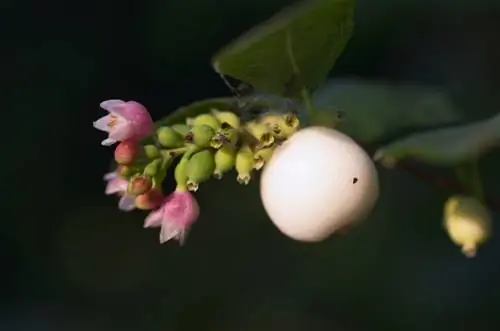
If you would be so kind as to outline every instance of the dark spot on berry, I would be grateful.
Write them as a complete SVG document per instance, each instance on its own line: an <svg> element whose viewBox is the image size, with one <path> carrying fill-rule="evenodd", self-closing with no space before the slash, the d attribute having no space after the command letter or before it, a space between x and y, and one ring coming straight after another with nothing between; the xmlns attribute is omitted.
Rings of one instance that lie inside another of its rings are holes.
<svg viewBox="0 0 500 331"><path fill-rule="evenodd" d="M356 184L358 182L358 178L356 177L354 177L352 181L353 184Z"/></svg>

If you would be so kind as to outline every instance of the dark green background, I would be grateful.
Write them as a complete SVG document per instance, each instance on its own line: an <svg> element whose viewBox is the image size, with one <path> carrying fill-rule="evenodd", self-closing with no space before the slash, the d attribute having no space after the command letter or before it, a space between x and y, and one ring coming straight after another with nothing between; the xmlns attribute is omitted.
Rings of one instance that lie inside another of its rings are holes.
<svg viewBox="0 0 500 331"><path fill-rule="evenodd" d="M67 1L3 0L0 5L1 63L2 213L0 233L1 279L0 330L170 330L336 330L343 331L404 330L496 330L500 322L500 242L495 236L473 260L466 260L449 241L441 226L441 206L449 192L441 191L402 172L380 169L382 195L372 218L348 235L313 245L300 244L281 236L267 219L260 205L256 182L250 189L235 185L235 177L202 186L199 196L202 215L182 250L175 243L159 246L157 230L142 230L143 212L121 213L116 210L116 199L103 195L102 174L108 170L111 150L99 145L104 135L92 128L92 121L103 115L98 102L110 98L135 99L147 105L156 119L193 100L228 94L227 89L209 66L210 56L224 44L290 2L283 0L264 1L220 0ZM463 1L441 0L375 1L359 0L355 34L332 74L336 76L356 76L446 86L469 121L497 112L499 108L500 50L500 4L497 0ZM493 154L483 162L485 182L489 195L498 194L498 157Z"/></svg>

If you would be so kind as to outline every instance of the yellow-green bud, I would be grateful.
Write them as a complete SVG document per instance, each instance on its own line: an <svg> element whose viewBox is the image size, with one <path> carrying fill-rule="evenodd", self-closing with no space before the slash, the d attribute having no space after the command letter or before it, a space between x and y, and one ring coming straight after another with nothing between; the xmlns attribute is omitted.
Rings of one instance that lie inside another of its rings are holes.
<svg viewBox="0 0 500 331"><path fill-rule="evenodd" d="M490 236L492 225L491 215L485 206L475 198L466 196L455 195L449 198L445 204L444 211L444 224L450 238L455 244L461 247L464 255L468 257L475 257L478 246L484 243Z"/></svg>
<svg viewBox="0 0 500 331"><path fill-rule="evenodd" d="M214 130L216 130L220 127L220 123L214 115L210 114L202 114L190 120L189 126L194 126L205 125L210 127Z"/></svg>
<svg viewBox="0 0 500 331"><path fill-rule="evenodd" d="M233 112L227 111L220 111L216 109L212 109L211 111L212 113L217 119L221 124L226 123L228 124L235 129L239 129L240 125L240 119L238 115Z"/></svg>
<svg viewBox="0 0 500 331"><path fill-rule="evenodd" d="M289 113L285 114L268 114L261 117L258 122L267 126L271 129L273 135L277 138L281 140L287 139L299 129L300 122L298 116L293 113Z"/></svg>
<svg viewBox="0 0 500 331"><path fill-rule="evenodd" d="M238 183L246 185L250 182L251 178L251 173L254 167L254 161L253 154L250 148L246 144L239 149L237 153L235 162L235 166L237 173L237 179Z"/></svg>
<svg viewBox="0 0 500 331"><path fill-rule="evenodd" d="M214 170L215 166L214 156L211 150L205 149L193 155L189 160L186 166L186 174L188 179L187 184L188 190L193 191L197 191L200 183L207 181L211 177Z"/></svg>
<svg viewBox="0 0 500 331"><path fill-rule="evenodd" d="M239 139L239 131L228 124L225 121L217 131L214 136L211 140L210 146L213 148L218 149L224 145L234 147L237 143Z"/></svg>
<svg viewBox="0 0 500 331"><path fill-rule="evenodd" d="M157 137L158 141L163 147L168 148L175 148L183 146L184 142L183 137L176 131L171 127L165 126L161 127L157 130Z"/></svg>
<svg viewBox="0 0 500 331"><path fill-rule="evenodd" d="M253 155L255 164L254 165L254 169L259 170L264 166L266 162L270 160L276 148L276 144L273 145L259 150Z"/></svg>
<svg viewBox="0 0 500 331"><path fill-rule="evenodd" d="M215 133L214 129L207 125L200 124L202 125L196 125L191 128L189 133L185 137L186 142L191 143L202 148L210 146L211 140L214 137Z"/></svg>
<svg viewBox="0 0 500 331"><path fill-rule="evenodd" d="M258 149L267 147L273 144L275 140L273 134L272 136L271 130L267 125L253 121L252 121L245 124L245 130L258 141L257 146Z"/></svg>
<svg viewBox="0 0 500 331"><path fill-rule="evenodd" d="M215 152L214 158L215 164L215 169L212 175L217 179L221 179L223 176L223 174L229 171L234 167L236 159L236 150L229 146L224 146Z"/></svg>

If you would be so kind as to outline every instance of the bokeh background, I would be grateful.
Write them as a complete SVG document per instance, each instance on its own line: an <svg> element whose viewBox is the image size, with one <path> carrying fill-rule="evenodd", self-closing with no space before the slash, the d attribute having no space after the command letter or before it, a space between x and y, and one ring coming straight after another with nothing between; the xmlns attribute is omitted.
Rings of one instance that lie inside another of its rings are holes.
<svg viewBox="0 0 500 331"><path fill-rule="evenodd" d="M252 1L202 0L61 1L3 0L0 5L2 105L2 213L0 233L1 274L0 279L0 330L58 330L77 331L142 330L146 331L231 330L343 331L438 330L497 330L500 324L500 240L495 236L473 260L466 260L450 242L441 226L441 206L450 192L439 189L407 173L380 168L382 195L372 218L345 236L337 236L318 244L299 244L281 235L268 220L259 201L257 180L251 187L240 187L231 176L221 182L205 184L198 195L203 213L183 249L174 243L158 245L158 231L142 229L143 212L121 213L116 208L116 199L103 195L102 174L108 170L111 151L99 145L103 135L92 128L92 122L103 114L98 102L111 98L138 100L148 106L156 119L169 113L177 107L202 98L228 95L228 90L209 65L210 56L230 40L291 2L287 0ZM484 117L500 110L500 2L496 0L382 0L376 1L358 0L355 34L331 76L417 83L446 89L465 122ZM499 157L495 151L481 163L488 195L500 195L498 180Z"/></svg>

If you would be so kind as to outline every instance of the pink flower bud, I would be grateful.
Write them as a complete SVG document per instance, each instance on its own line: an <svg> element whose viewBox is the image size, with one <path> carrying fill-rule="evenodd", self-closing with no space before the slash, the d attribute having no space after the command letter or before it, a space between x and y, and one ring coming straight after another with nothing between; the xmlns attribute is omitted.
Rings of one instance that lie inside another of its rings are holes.
<svg viewBox="0 0 500 331"><path fill-rule="evenodd" d="M118 164L125 165L131 164L140 152L139 143L135 140L130 139L123 141L117 145L115 149L114 156L115 160Z"/></svg>
<svg viewBox="0 0 500 331"><path fill-rule="evenodd" d="M147 192L151 189L153 183L152 182L151 178L149 176L141 175L140 175L132 177L129 181L128 186L128 192L131 194L135 195L139 195L143 194Z"/></svg>
<svg viewBox="0 0 500 331"><path fill-rule="evenodd" d="M163 195L161 191L159 189L153 188L147 192L137 196L135 200L135 204L137 208L144 210L151 210L157 208L161 205L163 199Z"/></svg>

